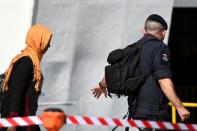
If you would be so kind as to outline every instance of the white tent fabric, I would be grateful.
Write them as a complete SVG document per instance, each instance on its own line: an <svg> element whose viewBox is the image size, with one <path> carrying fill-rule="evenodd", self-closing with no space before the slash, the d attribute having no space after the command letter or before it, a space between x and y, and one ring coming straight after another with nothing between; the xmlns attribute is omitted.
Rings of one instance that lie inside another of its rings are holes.
<svg viewBox="0 0 197 131"><path fill-rule="evenodd" d="M39 102L40 104L39 108L41 112L48 105L63 108L66 113L74 115L82 115L116 117L121 118L127 111L127 102L126 98L119 98L111 99L102 97L99 101L92 96L90 89L94 87L102 77L104 74L104 68L107 63L106 61L107 55L112 49L123 47L130 43L134 42L142 36L142 31L144 22L147 16L153 13L157 13L163 16L167 20L168 24L170 23L173 4L173 0L167 0L164 2L161 0L148 0L150 1L143 0L139 1L133 0L83 0L55 0L57 1L39 0L38 9L36 22L45 24L46 26L50 27L54 34L51 45L51 47L45 57L42 65L44 72L45 80L43 90L43 94L40 98ZM92 131L108 131L112 129L108 127L67 126L63 128L63 130ZM124 130L123 127L117 130Z"/></svg>
<svg viewBox="0 0 197 131"><path fill-rule="evenodd" d="M0 35L6 37L1 37L0 42L0 59L6 65L3 65L0 71L2 72L9 63L10 60L5 59L5 53L9 58L17 53L14 53L21 49L24 45L25 34L31 23L40 23L50 28L54 35L51 43L51 47L44 57L42 64L43 73L45 77L42 93L39 100L39 109L38 114L42 113L45 108L52 107L57 107L63 109L67 114L76 115L81 115L100 116L121 118L127 111L127 102L126 98L109 98L105 99L103 96L98 100L92 96L90 89L94 87L100 80L104 74L104 68L107 63L106 60L108 53L114 49L124 47L140 38L142 35L143 24L147 16L153 13L157 13L164 17L170 25L170 23L173 4L173 0L146 0L142 0L138 1L134 0L50 0L34 0L29 1L21 0L20 6L18 0L17 3L10 0L5 1L0 1L0 16L1 16ZM70 126L65 126L62 130L77 131L110 131L112 127L76 126ZM124 130L123 128L119 128L118 130ZM165 39L166 43L168 38ZM34 10L32 9L34 4ZM32 15L34 16L32 21Z"/></svg>

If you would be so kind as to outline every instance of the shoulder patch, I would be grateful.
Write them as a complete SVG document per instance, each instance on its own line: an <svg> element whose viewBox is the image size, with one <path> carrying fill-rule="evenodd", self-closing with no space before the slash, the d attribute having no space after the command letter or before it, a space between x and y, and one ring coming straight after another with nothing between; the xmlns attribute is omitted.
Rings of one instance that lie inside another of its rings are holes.
<svg viewBox="0 0 197 131"><path fill-rule="evenodd" d="M162 60L166 62L168 62L169 58L168 60L168 55L164 53L162 55Z"/></svg>

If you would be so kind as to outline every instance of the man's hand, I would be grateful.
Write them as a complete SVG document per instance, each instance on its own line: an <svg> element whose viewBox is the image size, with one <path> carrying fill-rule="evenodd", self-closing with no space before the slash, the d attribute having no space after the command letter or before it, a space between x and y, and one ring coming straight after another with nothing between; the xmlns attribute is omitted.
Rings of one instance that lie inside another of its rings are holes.
<svg viewBox="0 0 197 131"><path fill-rule="evenodd" d="M16 131L16 127L10 127L6 129L8 130L6 131Z"/></svg>
<svg viewBox="0 0 197 131"><path fill-rule="evenodd" d="M98 99L98 97L99 99L101 95L104 94L106 98L107 96L107 89L105 88L101 88L98 84L95 88L91 89L92 93L94 96L95 97Z"/></svg>
<svg viewBox="0 0 197 131"><path fill-rule="evenodd" d="M162 78L164 79L160 79L159 82L161 88L164 93L173 105L177 110L179 115L180 116L182 121L184 121L188 119L189 119L190 115L190 112L183 106L181 101L177 95L175 91L173 83L171 79L169 78Z"/></svg>
<svg viewBox="0 0 197 131"><path fill-rule="evenodd" d="M184 121L188 119L189 119L190 115L190 113L186 108L182 106L181 108L177 108L178 113L181 118L182 121Z"/></svg>

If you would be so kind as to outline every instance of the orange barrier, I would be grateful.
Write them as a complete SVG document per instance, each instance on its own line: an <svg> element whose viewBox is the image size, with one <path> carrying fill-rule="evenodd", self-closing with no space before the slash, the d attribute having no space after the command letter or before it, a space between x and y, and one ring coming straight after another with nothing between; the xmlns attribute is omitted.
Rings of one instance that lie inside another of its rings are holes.
<svg viewBox="0 0 197 131"><path fill-rule="evenodd" d="M65 124L65 115L63 111L59 109L55 108L49 108L48 110L47 108L41 116L41 118L43 122L44 127L48 130L46 131L59 131L61 127Z"/></svg>

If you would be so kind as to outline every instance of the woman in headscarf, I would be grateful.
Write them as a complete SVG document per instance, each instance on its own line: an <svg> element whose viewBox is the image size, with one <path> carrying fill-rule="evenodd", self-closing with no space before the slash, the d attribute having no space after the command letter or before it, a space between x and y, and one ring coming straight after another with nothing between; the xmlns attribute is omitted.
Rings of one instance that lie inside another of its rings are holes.
<svg viewBox="0 0 197 131"><path fill-rule="evenodd" d="M12 60L10 65L5 74L5 80L3 85L3 89L6 93L5 99L3 103L2 114L1 114L4 118L8 117L27 116L31 115L35 115L38 105L37 101L41 91L42 82L43 78L42 76L40 64L42 59L43 54L45 53L50 46L50 42L52 35L52 34L47 28L42 25L38 24L34 25L28 30L26 38L26 45L25 49L21 51L21 53L15 56ZM12 131L38 131L40 130L39 126L29 126L27 127L19 127L15 128L13 127L3 130Z"/></svg>

